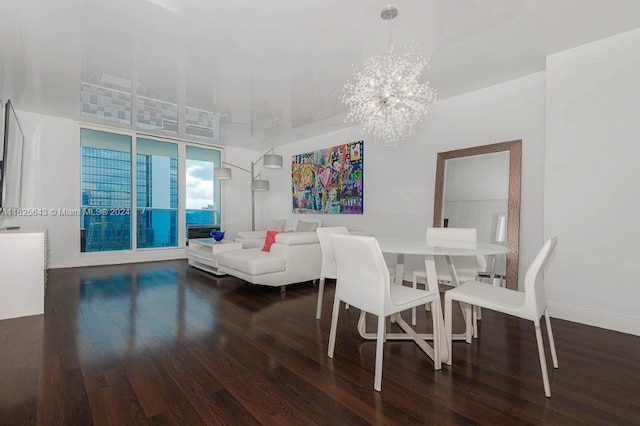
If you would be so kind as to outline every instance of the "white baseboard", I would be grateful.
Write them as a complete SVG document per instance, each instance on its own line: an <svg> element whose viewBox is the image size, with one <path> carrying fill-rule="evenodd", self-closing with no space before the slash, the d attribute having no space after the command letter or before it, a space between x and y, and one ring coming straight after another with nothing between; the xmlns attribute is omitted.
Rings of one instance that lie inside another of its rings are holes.
<svg viewBox="0 0 640 426"><path fill-rule="evenodd" d="M553 303L549 303L549 313L551 317L602 328L630 334L640 336L640 318L626 317L604 312L587 309L579 307L565 305Z"/></svg>
<svg viewBox="0 0 640 426"><path fill-rule="evenodd" d="M186 258L185 248L177 248L175 249L144 250L133 252L129 251L115 252L87 253L83 253L73 257L68 258L50 259L47 267L52 269L73 267L92 266L131 263L168 260L181 259Z"/></svg>

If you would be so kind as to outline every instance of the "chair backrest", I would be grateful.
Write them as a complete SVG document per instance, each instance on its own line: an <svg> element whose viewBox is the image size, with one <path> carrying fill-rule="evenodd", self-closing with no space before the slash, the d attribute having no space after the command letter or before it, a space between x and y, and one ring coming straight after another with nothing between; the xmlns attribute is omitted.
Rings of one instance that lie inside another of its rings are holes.
<svg viewBox="0 0 640 426"><path fill-rule="evenodd" d="M336 296L341 300L357 308L376 315L384 315L385 301L390 298L389 293L390 278L388 269L377 241L374 237L347 235L332 235L331 238L338 269L336 289Z"/></svg>
<svg viewBox="0 0 640 426"><path fill-rule="evenodd" d="M322 254L321 272L320 277L323 278L337 278L337 266L335 257L333 251L332 242L329 235L349 235L349 232L346 227L341 226L339 227L331 227L317 228L316 231L320 245Z"/></svg>
<svg viewBox="0 0 640 426"><path fill-rule="evenodd" d="M426 238L428 246L434 246L464 248L475 248L477 241L477 232L475 228L427 228ZM452 260L460 283L470 280L476 280L478 273L478 260L477 256L454 256ZM441 256L436 256L435 261L439 281L452 281L448 265L445 258Z"/></svg>
<svg viewBox="0 0 640 426"><path fill-rule="evenodd" d="M536 315L530 319L538 319L544 312L547 306L547 298L544 283L544 271L554 250L557 243L557 236L547 240L542 247L527 270L524 280L525 304L531 313Z"/></svg>

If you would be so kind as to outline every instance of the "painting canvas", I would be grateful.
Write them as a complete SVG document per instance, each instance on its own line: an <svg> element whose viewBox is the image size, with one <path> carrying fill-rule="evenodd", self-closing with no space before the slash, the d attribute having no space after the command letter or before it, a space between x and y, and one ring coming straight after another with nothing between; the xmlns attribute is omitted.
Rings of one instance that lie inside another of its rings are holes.
<svg viewBox="0 0 640 426"><path fill-rule="evenodd" d="M292 157L292 187L293 213L354 214L363 214L363 155L364 141L357 141L320 150L296 155Z"/></svg>

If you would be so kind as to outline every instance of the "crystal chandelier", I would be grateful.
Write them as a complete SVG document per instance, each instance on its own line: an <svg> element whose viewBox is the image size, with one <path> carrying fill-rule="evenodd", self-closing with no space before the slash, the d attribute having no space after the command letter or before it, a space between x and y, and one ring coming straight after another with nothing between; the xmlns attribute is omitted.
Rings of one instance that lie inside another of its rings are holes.
<svg viewBox="0 0 640 426"><path fill-rule="evenodd" d="M386 146L395 146L414 133L416 125L420 123L429 110L429 105L436 100L436 90L427 83L420 83L420 79L423 69L428 68L428 61L411 46L400 54L394 53L392 45L392 19L398 15L397 8L390 6L381 11L381 18L389 21L389 41L387 57L373 56L365 61L363 70L354 72L354 82L346 83L344 87L345 94L343 100L348 110L345 123L360 123L362 133L367 134L373 138L374 142L381 142Z"/></svg>

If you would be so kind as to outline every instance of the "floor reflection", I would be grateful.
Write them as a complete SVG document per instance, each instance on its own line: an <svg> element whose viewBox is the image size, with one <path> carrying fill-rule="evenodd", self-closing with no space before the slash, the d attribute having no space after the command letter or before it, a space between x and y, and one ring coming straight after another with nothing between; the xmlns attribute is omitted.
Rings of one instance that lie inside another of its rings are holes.
<svg viewBox="0 0 640 426"><path fill-rule="evenodd" d="M184 279L189 272L182 263L167 267L134 265L113 270L98 268L93 275L90 271L80 279L80 293L79 308L76 315L78 335L78 349L85 357L85 361L108 358L129 359L146 350L176 341L185 343L215 334L217 307L217 298L202 297L201 280Z"/></svg>

